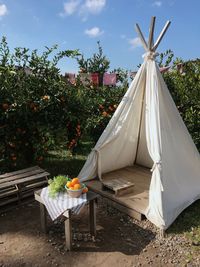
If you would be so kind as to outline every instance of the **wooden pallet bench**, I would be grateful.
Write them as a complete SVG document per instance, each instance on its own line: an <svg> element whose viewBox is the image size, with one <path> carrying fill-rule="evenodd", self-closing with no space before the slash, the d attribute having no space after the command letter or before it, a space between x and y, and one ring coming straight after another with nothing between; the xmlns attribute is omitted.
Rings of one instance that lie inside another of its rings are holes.
<svg viewBox="0 0 200 267"><path fill-rule="evenodd" d="M11 202L18 201L26 197L34 194L34 190L42 187L46 185L48 181L48 179L49 173L37 166L33 166L35 167L32 167L13 172L7 173L0 175L0 206L6 205L7 204Z"/></svg>

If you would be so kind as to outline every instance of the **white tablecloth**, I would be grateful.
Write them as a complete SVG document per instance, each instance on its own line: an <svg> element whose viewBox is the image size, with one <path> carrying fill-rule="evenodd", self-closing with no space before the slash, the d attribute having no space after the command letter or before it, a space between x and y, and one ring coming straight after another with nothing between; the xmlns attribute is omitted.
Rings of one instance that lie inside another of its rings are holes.
<svg viewBox="0 0 200 267"><path fill-rule="evenodd" d="M87 200L87 198L86 193L81 195L79 198L71 198L66 192L64 193L58 193L58 195L54 198L50 197L49 194L48 187L44 187L46 188L43 188L41 194L41 198L52 220L54 220L64 213L66 210L71 209L72 213L77 214L79 213L82 207L86 204Z"/></svg>

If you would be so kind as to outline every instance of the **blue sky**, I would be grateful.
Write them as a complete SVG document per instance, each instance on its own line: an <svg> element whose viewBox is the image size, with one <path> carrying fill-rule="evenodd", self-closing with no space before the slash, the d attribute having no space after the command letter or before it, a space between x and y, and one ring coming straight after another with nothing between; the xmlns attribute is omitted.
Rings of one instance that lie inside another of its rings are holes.
<svg viewBox="0 0 200 267"><path fill-rule="evenodd" d="M50 46L54 44L58 44L60 49L79 49L88 58L97 48L96 42L100 40L106 55L111 61L111 69L119 67L135 70L138 64L142 62L142 55L144 51L138 40L137 35L134 29L134 25L137 21L145 35L148 36L148 30L151 16L156 16L156 23L155 36L157 36L167 20L171 20L172 23L157 51L163 52L167 49L172 49L177 57L185 59L191 59L200 57L200 0L96 0L0 0L0 35L6 35L9 44L12 48L18 46L33 49L43 50L44 46ZM73 60L64 59L60 64L61 72L77 72L77 63Z"/></svg>

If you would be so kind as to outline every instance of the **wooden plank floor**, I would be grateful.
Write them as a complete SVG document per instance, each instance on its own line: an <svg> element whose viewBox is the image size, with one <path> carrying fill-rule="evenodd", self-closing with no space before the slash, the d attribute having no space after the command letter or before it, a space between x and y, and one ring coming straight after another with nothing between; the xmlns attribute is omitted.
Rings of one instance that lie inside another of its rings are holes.
<svg viewBox="0 0 200 267"><path fill-rule="evenodd" d="M132 182L135 184L133 192L129 194L123 196L117 197L119 196L115 196L113 192L109 190L103 190L101 181L99 179L95 179L87 182L88 187L92 190L107 198L120 204L139 213L144 214L146 209L148 205L149 197L149 189L151 178L151 173L149 169L142 167L138 166L134 166L132 167L128 167L107 173L102 176L102 179L110 180L111 179L122 178Z"/></svg>

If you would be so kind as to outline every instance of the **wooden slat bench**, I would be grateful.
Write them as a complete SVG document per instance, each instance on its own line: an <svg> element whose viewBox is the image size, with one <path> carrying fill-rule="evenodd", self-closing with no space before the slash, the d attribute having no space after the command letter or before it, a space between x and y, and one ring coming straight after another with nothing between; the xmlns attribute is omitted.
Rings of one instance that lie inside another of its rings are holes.
<svg viewBox="0 0 200 267"><path fill-rule="evenodd" d="M34 190L42 187L46 185L48 181L48 179L49 173L37 166L33 166L35 167L32 167L17 171L3 174L4 175L0 175L0 206L6 205L7 204L34 194Z"/></svg>

